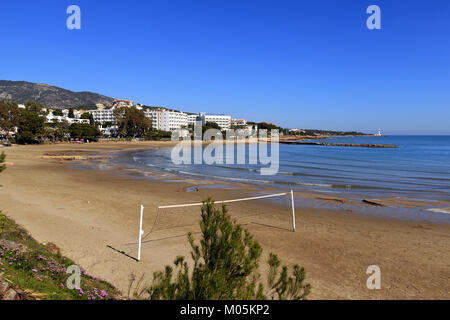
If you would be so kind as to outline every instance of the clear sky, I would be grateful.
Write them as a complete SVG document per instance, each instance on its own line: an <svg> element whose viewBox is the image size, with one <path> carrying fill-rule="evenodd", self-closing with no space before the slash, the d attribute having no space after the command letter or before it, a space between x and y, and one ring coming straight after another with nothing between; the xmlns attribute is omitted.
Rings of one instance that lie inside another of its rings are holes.
<svg viewBox="0 0 450 320"><path fill-rule="evenodd" d="M117 98L126 98L142 104L171 107L190 112L225 113L248 120L273 122L285 127L348 130L375 132L379 127L387 134L450 134L450 1L381 0L289 1L238 0L128 1L81 0L29 1L0 1L0 34L2 45L0 57L0 80L21 80L50 84L76 91L91 91ZM81 30L68 30L66 26L66 9L71 3L81 7ZM381 30L368 30L366 8L374 3L381 8Z"/></svg>

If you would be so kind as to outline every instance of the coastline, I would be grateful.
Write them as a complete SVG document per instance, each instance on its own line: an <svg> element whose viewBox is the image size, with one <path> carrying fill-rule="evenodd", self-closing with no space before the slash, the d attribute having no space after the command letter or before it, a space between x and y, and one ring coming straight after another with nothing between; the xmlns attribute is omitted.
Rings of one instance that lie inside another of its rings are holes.
<svg viewBox="0 0 450 320"><path fill-rule="evenodd" d="M136 178L149 179L174 182L189 181L190 185L186 189L206 188L210 186L219 185L230 188L237 187L243 187L255 189L259 193L264 192L269 193L290 192L293 188L295 196L302 207L314 209L328 209L353 212L358 214L378 216L404 220L443 223L450 224L450 201L443 198L434 198L422 197L411 194L395 195L385 194L373 194L361 193L356 190L348 193L348 186L344 189L340 186L334 186L327 190L317 188L320 184L297 183L291 184L287 182L267 178L263 179L256 179L242 175L237 177L224 176L224 171L220 174L213 170L202 172L198 170L190 170L186 168L178 168L171 166L161 165L160 158L170 161L170 157L165 159L167 152L157 153L154 160L146 149L137 150L125 151L112 155L108 161L92 159L92 161L87 161L85 165L74 165L73 167L87 169L126 168L126 172ZM166 146L160 146L165 149L171 149Z"/></svg>
<svg viewBox="0 0 450 320"><path fill-rule="evenodd" d="M232 199L263 192L271 192L270 188L262 190L253 185L233 183L234 188L201 188L196 192L186 192L186 189L200 184L219 184L212 180L188 180L169 182L163 177L156 179L142 179L132 170L117 168L81 170L73 168L72 161L97 160L103 163L104 154L170 146L172 142L107 142L85 145L64 144L2 148L7 154L8 169L0 176L0 209L26 228L41 242L52 242L59 246L65 254L80 262L85 269L106 279L126 291L130 273L145 274L148 282L154 271L160 270L178 255L188 256L188 244L184 236L186 228L156 231L153 241L144 242L142 263L138 263L107 246L135 257L137 232L138 206L142 203L146 207L144 225L149 226L154 223L157 205L197 202L210 195L217 199ZM450 226L445 224L399 220L355 214L346 210L305 207L297 200L297 233L276 227L286 217L278 204L264 202L264 207L274 211L262 218L260 225L250 222L246 226L263 246L265 256L271 251L278 253L282 260L290 264L298 263L306 268L308 280L313 286L312 299L396 299L425 298L446 299L450 293L449 272ZM366 268L373 264L380 265L383 273L383 289L379 291L366 290ZM232 209L247 211L255 210L260 204L244 204ZM347 200L321 195L324 201L338 202ZM296 195L304 197L313 196L306 193Z"/></svg>

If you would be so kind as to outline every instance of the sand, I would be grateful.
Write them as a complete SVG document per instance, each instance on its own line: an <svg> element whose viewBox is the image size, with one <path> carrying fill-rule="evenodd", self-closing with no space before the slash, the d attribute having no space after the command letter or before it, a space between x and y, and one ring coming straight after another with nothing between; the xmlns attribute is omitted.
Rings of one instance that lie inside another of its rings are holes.
<svg viewBox="0 0 450 320"><path fill-rule="evenodd" d="M103 153L168 146L169 142L116 143L111 142L82 145L66 144L1 148L7 155L8 168L0 176L0 209L30 231L38 241L54 243L62 249L62 253L72 258L90 273L112 282L127 294L130 275L145 275L145 282L150 281L153 272L161 269L178 255L189 256L189 247L184 234L188 231L196 231L196 211L177 212L162 216L153 233L148 233L155 220L158 205L198 202L210 195L217 199L231 199L262 192L251 185L240 184L230 189L201 189L197 192L186 192L187 187L200 184L198 181L164 182L160 175L154 180L134 177L132 171L115 168L108 170L81 170L72 167L72 161L102 159ZM289 212L269 203L243 203L229 207L235 217L244 216L251 212L269 212L265 215L239 219L263 246L265 259L270 251L277 253L284 263L291 265L298 263L306 268L308 281L312 284L311 299L450 299L450 225L399 220L354 214L344 210L304 209L297 200L297 232L290 231ZM139 207L141 203L145 206L144 228L146 232L141 262L135 262ZM377 265L381 268L382 290L368 290L366 286L366 271L369 265ZM346 199L328 198L324 199L344 203ZM163 229L171 225L179 228Z"/></svg>

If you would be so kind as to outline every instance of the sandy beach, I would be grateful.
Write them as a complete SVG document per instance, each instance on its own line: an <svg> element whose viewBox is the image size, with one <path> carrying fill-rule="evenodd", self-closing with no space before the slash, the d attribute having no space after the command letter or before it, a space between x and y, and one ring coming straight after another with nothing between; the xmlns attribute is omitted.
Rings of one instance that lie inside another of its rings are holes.
<svg viewBox="0 0 450 320"><path fill-rule="evenodd" d="M114 167L106 169L77 169L73 162L94 161L107 164L105 157L110 153L168 146L172 142L106 142L80 145L63 144L1 148L7 155L7 170L0 175L0 209L27 229L38 241L55 243L67 256L73 259L89 272L113 283L126 294L128 290L130 275L143 276L149 281L153 272L161 269L178 255L189 256L189 246L184 235L187 231L195 231L199 215L192 211L162 218L151 234L145 233L141 263L136 262L139 210L141 204L145 205L144 230L148 232L154 224L159 205L198 202L210 195L218 200L238 198L274 190L263 190L252 185L235 184L233 188L207 188L192 192L186 192L187 187L198 185L199 181L180 180L168 182L160 174L155 180L134 176L132 170ZM296 203L297 221L297 232L289 231L289 212L274 203L262 202L242 203L238 206L230 206L230 212L242 222L263 246L265 257L271 252L277 253L283 262L292 265L297 263L305 267L312 290L311 299L450 299L450 225L434 223L400 220L355 214L347 210L305 209L298 197ZM379 265L382 275L382 290L368 290L366 286L366 268L371 265ZM262 211L268 212L256 218L248 214ZM306 198L314 195L296 194ZM176 226L168 227L174 221L178 222ZM215 181L204 181L202 183L211 184ZM341 201L333 198L324 201Z"/></svg>

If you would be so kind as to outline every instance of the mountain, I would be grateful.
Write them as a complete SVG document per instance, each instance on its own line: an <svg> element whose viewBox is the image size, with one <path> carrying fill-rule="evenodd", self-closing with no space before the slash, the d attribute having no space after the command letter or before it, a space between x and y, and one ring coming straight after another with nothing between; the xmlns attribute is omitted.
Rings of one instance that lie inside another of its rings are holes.
<svg viewBox="0 0 450 320"><path fill-rule="evenodd" d="M75 108L87 105L100 103L105 104L110 104L115 99L95 93L89 92L75 92L68 90L44 84L21 81L14 81L0 80L0 100L11 100L17 103L22 104L31 99L49 108L61 109L66 108Z"/></svg>

